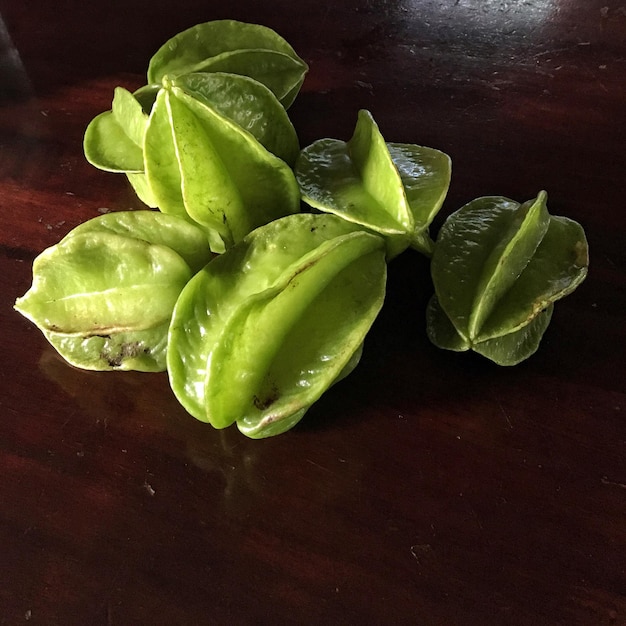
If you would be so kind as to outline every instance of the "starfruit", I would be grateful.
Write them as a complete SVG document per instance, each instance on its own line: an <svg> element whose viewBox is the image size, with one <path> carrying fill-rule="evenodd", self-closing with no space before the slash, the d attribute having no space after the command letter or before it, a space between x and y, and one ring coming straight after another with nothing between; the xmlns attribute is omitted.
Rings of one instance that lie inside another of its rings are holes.
<svg viewBox="0 0 626 626"><path fill-rule="evenodd" d="M442 205L449 187L451 175L451 159L441 151L417 145L386 142L369 111L360 110L355 130L349 142L333 139L321 139L303 149L296 164L296 175L304 201L314 208L334 214L386 237L390 256L394 256L410 246L428 255L432 252L432 241L429 235L429 226Z"/></svg>
<svg viewBox="0 0 626 626"><path fill-rule="evenodd" d="M84 151L89 162L103 170L125 173L140 199L150 206L198 223L206 230L214 251L221 252L255 227L299 209L299 190L291 167L300 151L295 130L284 109L269 89L251 78L232 74L187 74L165 84L157 91L145 89L133 94L122 88L116 88L111 110L97 116L88 126L84 140Z"/></svg>
<svg viewBox="0 0 626 626"><path fill-rule="evenodd" d="M537 349L552 316L554 302L572 292L586 277L588 266L588 247L583 228L576 221L563 217L550 215L547 208L547 195L543 190L537 197L522 204L503 197L484 197L473 200L448 217L439 232L431 263L431 272L435 290L427 308L427 332L432 342L440 347L457 351L473 350L501 365L514 365L531 356Z"/></svg>
<svg viewBox="0 0 626 626"><path fill-rule="evenodd" d="M364 339L383 303L386 277L385 245L383 239L332 215L297 214L285 217L255 230L221 256L216 257L187 284L176 304L170 328L167 364L171 385L180 402L192 416L222 429L236 422L239 429L249 437L258 438L279 434L295 425L315 401L335 382L350 372L357 364Z"/></svg>
<svg viewBox="0 0 626 626"><path fill-rule="evenodd" d="M193 274L208 262L211 256L204 231L181 219L152 211L133 211L106 214L88 221L75 228L57 244L43 251L33 262L33 284L23 297L16 299L15 308L39 327L48 340L69 363L83 369L161 371L165 369L165 356L169 323L176 299Z"/></svg>
<svg viewBox="0 0 626 626"><path fill-rule="evenodd" d="M144 107L141 100L145 103L157 94L151 90L141 90L133 94L121 87L115 87L111 110L105 111L94 118L86 128L83 141L84 154L88 162L101 170L125 174L141 201L152 208L156 208L157 204L146 180L143 151L145 134L151 105Z"/></svg>
<svg viewBox="0 0 626 626"><path fill-rule="evenodd" d="M309 67L296 53L290 44L273 30L265 26L232 20L216 20L196 25L176 35L162 45L150 60L147 74L148 84L160 84L166 76L172 78L186 74L200 72L223 72L246 75L266 85L286 108L292 104L300 89Z"/></svg>
<svg viewBox="0 0 626 626"><path fill-rule="evenodd" d="M293 166L300 150L299 142L296 131L287 113L270 90L265 85L247 76L216 72L214 73L192 73L173 79L171 83L233 122L249 133L267 150L284 161L289 165Z"/></svg>
<svg viewBox="0 0 626 626"><path fill-rule="evenodd" d="M145 136L144 153L147 182L161 211L191 219L207 230L213 252L220 253L257 227L279 217L298 211L300 202L299 189L292 170L285 161L269 152L252 134L224 115L204 98L200 99L176 83L171 83L160 90L150 116Z"/></svg>
<svg viewBox="0 0 626 626"><path fill-rule="evenodd" d="M127 90L121 87L115 87L111 110L101 113L90 122L85 132L83 143L84 152L87 160L96 167L105 171L127 173L143 172L144 168L143 157L143 143L148 116L135 96Z"/></svg>

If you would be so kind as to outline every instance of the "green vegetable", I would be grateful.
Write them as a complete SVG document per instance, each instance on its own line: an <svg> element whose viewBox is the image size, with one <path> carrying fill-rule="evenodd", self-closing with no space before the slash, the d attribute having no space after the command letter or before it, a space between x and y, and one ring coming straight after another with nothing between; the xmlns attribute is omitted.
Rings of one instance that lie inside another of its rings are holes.
<svg viewBox="0 0 626 626"><path fill-rule="evenodd" d="M147 77L149 84L160 84L166 76L172 78L191 73L204 72L223 72L246 75L268 86L287 109L291 105L302 85L308 66L285 40L273 30L264 26L231 20L217 20L194 26L178 34L163 44L150 60Z"/></svg>
<svg viewBox="0 0 626 626"><path fill-rule="evenodd" d="M336 214L349 221L374 231L387 238L391 257L410 246L428 255L432 252L432 243L427 229L444 201L450 182L451 168L449 157L440 151L416 145L385 142L371 114L363 109L359 114L354 134L348 142L332 139L318 140L303 150L296 165L296 175L302 192L303 200L316 209Z"/></svg>
<svg viewBox="0 0 626 626"><path fill-rule="evenodd" d="M150 211L137 211L106 214L82 224L68 234L62 241L41 253L33 263L33 284L27 293L16 301L15 308L39 327L50 342L71 364L87 369L135 369L147 371L159 371L165 368L166 337L172 310L180 292L196 270L208 262L210 256L204 232L178 218Z"/></svg>
<svg viewBox="0 0 626 626"><path fill-rule="evenodd" d="M386 272L384 241L332 215L299 214L282 218L254 231L241 242L209 263L184 289L176 305L170 329L167 362L171 385L180 402L195 417L222 429L234 422L249 437L264 437L282 432L295 424L330 385L357 365L361 345L383 302Z"/></svg>
<svg viewBox="0 0 626 626"><path fill-rule="evenodd" d="M588 265L588 248L583 229L578 223L563 217L550 216L546 207L547 195L542 191L535 199L522 204L500 197L483 197L470 202L449 217L440 231L432 259L431 270L435 292L428 309L427 324L429 337L437 346L458 351L472 349L501 365L515 365L536 351L550 319L554 302L572 292L586 277Z"/></svg>

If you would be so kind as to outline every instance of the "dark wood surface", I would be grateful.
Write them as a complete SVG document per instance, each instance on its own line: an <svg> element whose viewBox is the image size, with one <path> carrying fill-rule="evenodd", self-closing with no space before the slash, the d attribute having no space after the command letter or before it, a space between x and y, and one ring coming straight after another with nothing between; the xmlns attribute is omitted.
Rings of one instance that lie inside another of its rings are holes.
<svg viewBox="0 0 626 626"><path fill-rule="evenodd" d="M0 256L2 352L0 380L0 625L279 624L571 625L626 624L625 289L626 6L612 0L469 0L209 2L203 1L0 0ZM218 432L194 420L176 403L164 374L87 373L61 363L37 329L12 310L13 301L30 286L32 258L79 223L101 212L141 207L122 177L96 170L84 161L81 136L92 117L109 107L114 87L143 85L148 59L166 38L196 23L226 17L266 24L281 33L310 64L310 73L290 113L303 145L325 136L349 139L360 107L371 110L387 140L427 145L446 151L453 159L453 182L438 221L475 196L500 194L524 201L546 188L551 212L570 216L585 225L591 252L590 275L576 293L560 302L538 354L516 368L499 368L476 356L439 351L427 342L423 312L431 290L426 259L408 252L391 263L387 302L367 341L364 358L354 374L326 394L295 430L271 440L250 441L233 429Z"/></svg>

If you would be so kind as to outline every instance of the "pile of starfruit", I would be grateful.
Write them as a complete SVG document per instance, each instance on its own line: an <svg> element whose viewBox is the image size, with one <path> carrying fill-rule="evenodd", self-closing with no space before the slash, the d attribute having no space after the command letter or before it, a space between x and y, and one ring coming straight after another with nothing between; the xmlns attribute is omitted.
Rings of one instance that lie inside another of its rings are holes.
<svg viewBox="0 0 626 626"><path fill-rule="evenodd" d="M446 196L451 178L451 158L434 148L385 141L370 112L360 111L350 140L320 139L302 150L287 111L304 81L307 65L284 39L267 27L227 19L194 26L166 42L150 60L146 85L133 93L117 86L110 110L98 115L85 130L84 151L89 162L103 170L124 174L147 209L107 213L81 224L34 260L32 287L15 304L17 310L36 324L62 357L76 367L97 370L165 371L177 398L191 415L220 429L235 424L247 437L260 438L279 434L293 427L329 387L349 374L359 362L366 337L384 302L388 262L410 247L431 259L434 293L427 310L427 334L436 345L456 351L473 350L500 364L510 366L530 356L537 348L552 314L554 302L572 291L587 275L588 255L584 232L577 222L548 214L545 192L523 205L503 197L479 197L448 217L434 241L429 229Z"/></svg>

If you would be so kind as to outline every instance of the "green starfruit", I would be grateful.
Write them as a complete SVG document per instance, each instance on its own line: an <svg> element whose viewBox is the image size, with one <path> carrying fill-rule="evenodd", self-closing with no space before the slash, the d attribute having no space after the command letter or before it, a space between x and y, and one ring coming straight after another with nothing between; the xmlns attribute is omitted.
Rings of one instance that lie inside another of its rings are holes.
<svg viewBox="0 0 626 626"><path fill-rule="evenodd" d="M150 60L147 74L148 84L160 84L165 77L172 78L186 74L201 72L223 72L246 75L266 85L277 97L286 109L290 106L298 93L309 67L296 53L290 44L273 30L265 26L232 20L216 20L194 26L176 35L162 45Z"/></svg>
<svg viewBox="0 0 626 626"><path fill-rule="evenodd" d="M121 87L115 87L111 110L101 113L92 120L86 129L83 142L84 152L88 162L100 169L111 172L134 173L143 171L143 140L148 118L141 105L132 93Z"/></svg>
<svg viewBox="0 0 626 626"><path fill-rule="evenodd" d="M215 73L192 73L173 79L171 83L233 122L249 133L267 150L284 161L289 165L293 166L300 150L298 138L294 127L287 113L271 91L263 84L249 77L235 74L213 72Z"/></svg>
<svg viewBox="0 0 626 626"><path fill-rule="evenodd" d="M527 358L536 351L552 316L554 302L572 292L586 277L588 266L588 245L581 225L567 218L549 215L547 207L547 194L542 191L536 198L522 204L502 197L481 197L469 203L448 217L439 234L432 259L431 270L435 291L427 310L427 331L432 342L440 347L457 351L473 350L501 365L514 365Z"/></svg>
<svg viewBox="0 0 626 626"><path fill-rule="evenodd" d="M240 240L253 229L274 219L298 211L300 199L298 185L292 170L285 161L271 153L249 132L224 114L205 97L198 98L192 90L188 91L174 81L165 85L159 92L149 118L145 136L144 155L147 181L161 211L193 220L207 230L213 251L219 253Z"/></svg>
<svg viewBox="0 0 626 626"><path fill-rule="evenodd" d="M62 240L66 240L78 234L97 233L108 233L121 235L128 238L140 240L168 247L181 256L194 274L205 266L212 257L206 237L202 229L176 217L156 211L146 210L135 210L105 213L80 224L71 230Z"/></svg>
<svg viewBox="0 0 626 626"><path fill-rule="evenodd" d="M90 122L85 132L83 143L84 153L87 161L96 167L105 171L125 174L140 200L154 209L157 205L145 178L144 168L143 145L150 107L146 109L140 100L142 97L145 105L152 92L147 90L132 93L121 87L117 87L114 92L111 110L101 113Z"/></svg>
<svg viewBox="0 0 626 626"><path fill-rule="evenodd" d="M177 302L170 327L167 364L171 385L177 397L190 414L221 429L235 423L245 435L256 438L278 434L292 427L327 388L356 366L365 336L383 303L386 277L385 247L382 239L332 215L297 214L285 217L255 230L224 254L214 259L188 283Z"/></svg>
<svg viewBox="0 0 626 626"><path fill-rule="evenodd" d="M296 165L296 174L304 202L317 209L336 214L349 221L376 232L386 238L391 257L410 246L428 255L432 252L432 242L428 232L429 226L444 201L450 183L451 161L447 155L435 149L415 145L386 142L369 111L360 110L353 137L347 142L334 139L321 139L302 150Z"/></svg>
<svg viewBox="0 0 626 626"><path fill-rule="evenodd" d="M41 253L33 262L33 283L27 293L16 301L15 308L39 327L50 342L68 362L83 369L161 371L165 368L165 356L169 323L176 299L195 271L201 268L211 257L204 231L180 219L152 211L107 213L77 227L58 243Z"/></svg>
<svg viewBox="0 0 626 626"><path fill-rule="evenodd" d="M140 199L148 206L187 217L180 190L170 189L167 183L179 183L205 194L223 193L223 180L207 177L199 180L193 167L194 159L184 158L194 148L186 145L185 132L190 130L190 124L182 112L163 121L163 108L154 113L155 103L162 92L175 89L178 97L185 100L185 106L210 127L209 136L195 137L197 143L204 144L204 152L195 156L203 160L205 152L234 149L233 144L244 143L238 162L251 158L251 175L264 176L259 170L258 161L273 161L273 169L279 169L282 178L276 183L276 176L270 176L268 186L281 184L283 178L290 178L291 196L286 201L277 189L277 212L282 203L289 202L288 212L293 212L299 201L295 196L296 183L291 171L285 165L292 166L299 152L297 134L284 108L266 86L246 76L222 73L196 73L184 75L171 81L167 79L162 87L145 86L133 94L120 87L115 89L111 110L98 115L88 126L84 138L84 149L87 161L105 171L125 173ZM167 164L163 166L169 176L165 184L153 189L154 177L160 178L164 145L172 148L177 153L169 158L180 168L186 162L189 172L184 171L178 176L169 171ZM206 142L214 141L220 126L227 139L210 146ZM248 207L255 190L249 189L244 192L248 197ZM199 222L213 231L214 226L200 218ZM228 160L228 155L218 155L212 159ZM232 195L224 200L224 207L232 200ZM148 126L152 119L150 135L146 137ZM150 168L158 173L151 175L145 171ZM239 178L235 175L234 184L238 184Z"/></svg>

